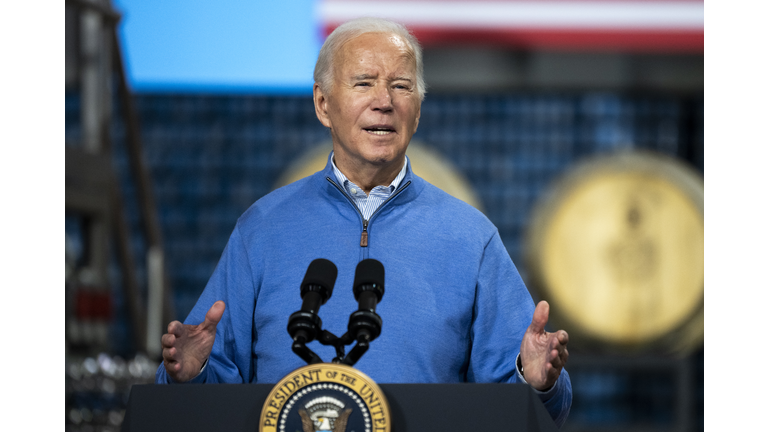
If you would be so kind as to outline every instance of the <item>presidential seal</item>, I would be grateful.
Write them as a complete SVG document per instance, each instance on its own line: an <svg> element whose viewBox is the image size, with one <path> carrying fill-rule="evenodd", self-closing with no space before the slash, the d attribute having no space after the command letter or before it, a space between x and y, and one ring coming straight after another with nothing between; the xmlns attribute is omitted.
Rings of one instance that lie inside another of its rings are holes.
<svg viewBox="0 0 768 432"><path fill-rule="evenodd" d="M374 381L360 371L343 364L319 363L305 366L293 371L276 384L263 405L259 425L259 432L317 432L321 431L344 432L390 432L390 410L384 395Z"/></svg>

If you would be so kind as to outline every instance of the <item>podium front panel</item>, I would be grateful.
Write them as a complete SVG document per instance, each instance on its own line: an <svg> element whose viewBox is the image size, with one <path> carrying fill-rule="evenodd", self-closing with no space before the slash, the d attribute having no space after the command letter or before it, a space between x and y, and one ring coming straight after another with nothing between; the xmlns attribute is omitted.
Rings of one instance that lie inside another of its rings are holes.
<svg viewBox="0 0 768 432"><path fill-rule="evenodd" d="M542 403L527 385L517 384L379 384L389 403L392 420L392 432L475 431L545 432L558 430ZM256 432L263 404L273 387L271 384L194 384L156 385L133 385L122 429L123 432L213 431Z"/></svg>

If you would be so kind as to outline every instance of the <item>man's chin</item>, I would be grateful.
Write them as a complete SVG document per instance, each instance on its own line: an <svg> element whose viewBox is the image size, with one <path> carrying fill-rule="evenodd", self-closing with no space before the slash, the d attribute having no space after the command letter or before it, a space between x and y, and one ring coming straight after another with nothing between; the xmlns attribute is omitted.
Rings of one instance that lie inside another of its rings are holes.
<svg viewBox="0 0 768 432"><path fill-rule="evenodd" d="M398 163L402 164L404 160L405 153L403 152L402 154L398 153L385 153L383 154L379 153L366 155L365 160L372 165L379 166L385 166L390 165L394 163Z"/></svg>
<svg viewBox="0 0 768 432"><path fill-rule="evenodd" d="M383 167L393 164L402 164L404 161L405 153L407 146L404 149L400 143L390 143L386 144L378 143L367 143L364 145L357 145L357 152L351 152L347 154L350 161L357 160L357 163L366 164L370 166ZM334 146L337 154L341 155L341 146Z"/></svg>

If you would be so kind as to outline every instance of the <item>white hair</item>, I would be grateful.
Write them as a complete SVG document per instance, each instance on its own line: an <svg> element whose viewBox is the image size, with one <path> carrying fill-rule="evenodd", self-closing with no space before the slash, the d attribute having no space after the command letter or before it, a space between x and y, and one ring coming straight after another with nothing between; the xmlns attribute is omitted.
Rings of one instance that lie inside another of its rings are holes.
<svg viewBox="0 0 768 432"><path fill-rule="evenodd" d="M421 100L423 100L426 93L426 84L423 77L422 51L417 39L412 35L406 27L401 24L380 18L364 17L351 20L337 27L327 38L321 48L314 70L314 81L319 85L321 90L325 93L329 92L333 85L333 61L340 48L348 41L358 36L368 33L392 33L403 38L407 43L415 59L417 76L416 89Z"/></svg>

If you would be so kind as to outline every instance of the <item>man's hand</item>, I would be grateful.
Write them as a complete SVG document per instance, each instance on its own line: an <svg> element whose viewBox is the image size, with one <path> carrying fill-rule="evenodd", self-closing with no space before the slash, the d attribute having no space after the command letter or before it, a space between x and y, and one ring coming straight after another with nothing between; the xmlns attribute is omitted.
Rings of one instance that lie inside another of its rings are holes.
<svg viewBox="0 0 768 432"><path fill-rule="evenodd" d="M163 349L162 354L166 371L176 382L183 382L188 381L198 375L203 364L210 354L213 346L216 332L216 327L222 316L225 309L225 303L221 301L216 301L206 314L204 322L198 325L185 325L178 321L171 322L168 326L167 333L163 335L161 340Z"/></svg>
<svg viewBox="0 0 768 432"><path fill-rule="evenodd" d="M525 379L531 386L540 391L546 391L554 385L567 361L569 354L567 348L569 337L566 331L560 330L554 333L547 333L544 328L548 321L549 311L549 306L546 301L542 301L536 306L531 323L523 337L520 350L520 355L523 368L523 374Z"/></svg>

